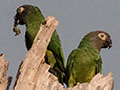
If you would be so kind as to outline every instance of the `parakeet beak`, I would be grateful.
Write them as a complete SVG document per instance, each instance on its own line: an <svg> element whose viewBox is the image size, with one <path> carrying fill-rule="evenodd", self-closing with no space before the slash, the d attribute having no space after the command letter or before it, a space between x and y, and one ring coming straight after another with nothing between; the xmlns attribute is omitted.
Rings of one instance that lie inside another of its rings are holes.
<svg viewBox="0 0 120 90"><path fill-rule="evenodd" d="M15 22L14 20L14 26L17 26L18 24L22 25L25 24L25 20L23 19L22 15L21 15L17 13L14 17Z"/></svg>
<svg viewBox="0 0 120 90"><path fill-rule="evenodd" d="M16 27L18 24L18 20L19 20L17 16L17 13L14 17L15 22L14 20L14 26Z"/></svg>
<svg viewBox="0 0 120 90"><path fill-rule="evenodd" d="M17 29L17 25L20 23L20 19L18 14L17 13L14 17L14 26L13 30L16 34L14 35L16 36L20 34L20 31L18 27Z"/></svg>
<svg viewBox="0 0 120 90"><path fill-rule="evenodd" d="M110 38L106 40L104 44L104 47L102 48L107 48L108 46L109 50L112 46L112 40Z"/></svg>
<svg viewBox="0 0 120 90"><path fill-rule="evenodd" d="M109 45L109 50L112 46L112 40L110 38Z"/></svg>

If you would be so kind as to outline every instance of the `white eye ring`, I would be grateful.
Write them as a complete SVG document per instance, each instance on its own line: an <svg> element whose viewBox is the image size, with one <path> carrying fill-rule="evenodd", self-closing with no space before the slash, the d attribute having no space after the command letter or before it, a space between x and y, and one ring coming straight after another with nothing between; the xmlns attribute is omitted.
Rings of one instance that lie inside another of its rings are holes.
<svg viewBox="0 0 120 90"><path fill-rule="evenodd" d="M19 7L17 10L17 13L21 14L24 10L24 8L23 7Z"/></svg>
<svg viewBox="0 0 120 90"><path fill-rule="evenodd" d="M99 33L98 36L101 40L106 40L106 36L105 33Z"/></svg>

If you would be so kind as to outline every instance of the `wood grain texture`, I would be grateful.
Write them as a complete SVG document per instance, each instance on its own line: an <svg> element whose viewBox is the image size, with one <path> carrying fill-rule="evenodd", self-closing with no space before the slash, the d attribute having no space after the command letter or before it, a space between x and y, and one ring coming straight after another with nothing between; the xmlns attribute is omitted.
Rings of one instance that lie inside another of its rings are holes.
<svg viewBox="0 0 120 90"><path fill-rule="evenodd" d="M9 62L6 62L4 56L4 54L1 54L0 57L0 90L6 90L7 86L7 80L8 82L7 77L7 73L9 65Z"/></svg>

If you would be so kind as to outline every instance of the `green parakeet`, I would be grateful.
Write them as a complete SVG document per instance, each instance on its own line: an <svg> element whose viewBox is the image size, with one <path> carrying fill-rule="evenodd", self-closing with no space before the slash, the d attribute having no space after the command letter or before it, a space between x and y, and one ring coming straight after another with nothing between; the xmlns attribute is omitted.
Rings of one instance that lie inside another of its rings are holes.
<svg viewBox="0 0 120 90"><path fill-rule="evenodd" d="M110 47L108 48L112 47L112 42L110 38L110 35L107 33L103 31L93 31L91 32L84 36L84 37L80 43L77 49L74 49L70 54L67 61L66 72L66 83L68 87L72 87L76 85L78 81L79 82L82 83L86 82L90 82L90 81L96 74L100 72L101 74L102 72L102 60L100 54L100 52L101 48L105 48Z"/></svg>
<svg viewBox="0 0 120 90"><path fill-rule="evenodd" d="M15 20L14 24L14 28L13 29L15 33L16 31L16 35L20 34L20 30L17 27L18 24L23 25L25 24L26 28L25 40L27 49L28 50L30 49L37 34L40 28L41 23L43 23L44 19L45 19L39 8L35 6L29 5L23 5L18 8L17 8L16 12L17 12L14 18ZM47 48L47 49L45 57L46 60L45 61L51 65L51 69L50 70L53 74L57 76L60 82L63 83L63 74L65 67L64 57L62 48L60 40L58 35L56 31L57 30L55 30L51 38L51 40Z"/></svg>

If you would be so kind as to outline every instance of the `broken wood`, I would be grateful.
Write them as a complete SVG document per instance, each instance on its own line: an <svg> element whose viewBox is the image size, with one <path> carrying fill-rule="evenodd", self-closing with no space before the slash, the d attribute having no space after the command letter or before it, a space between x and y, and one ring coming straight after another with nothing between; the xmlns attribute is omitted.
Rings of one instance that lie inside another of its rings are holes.
<svg viewBox="0 0 120 90"><path fill-rule="evenodd" d="M7 81L8 83L7 77L7 73L9 65L9 62L6 62L4 56L4 54L0 54L0 90L6 90L7 86Z"/></svg>

